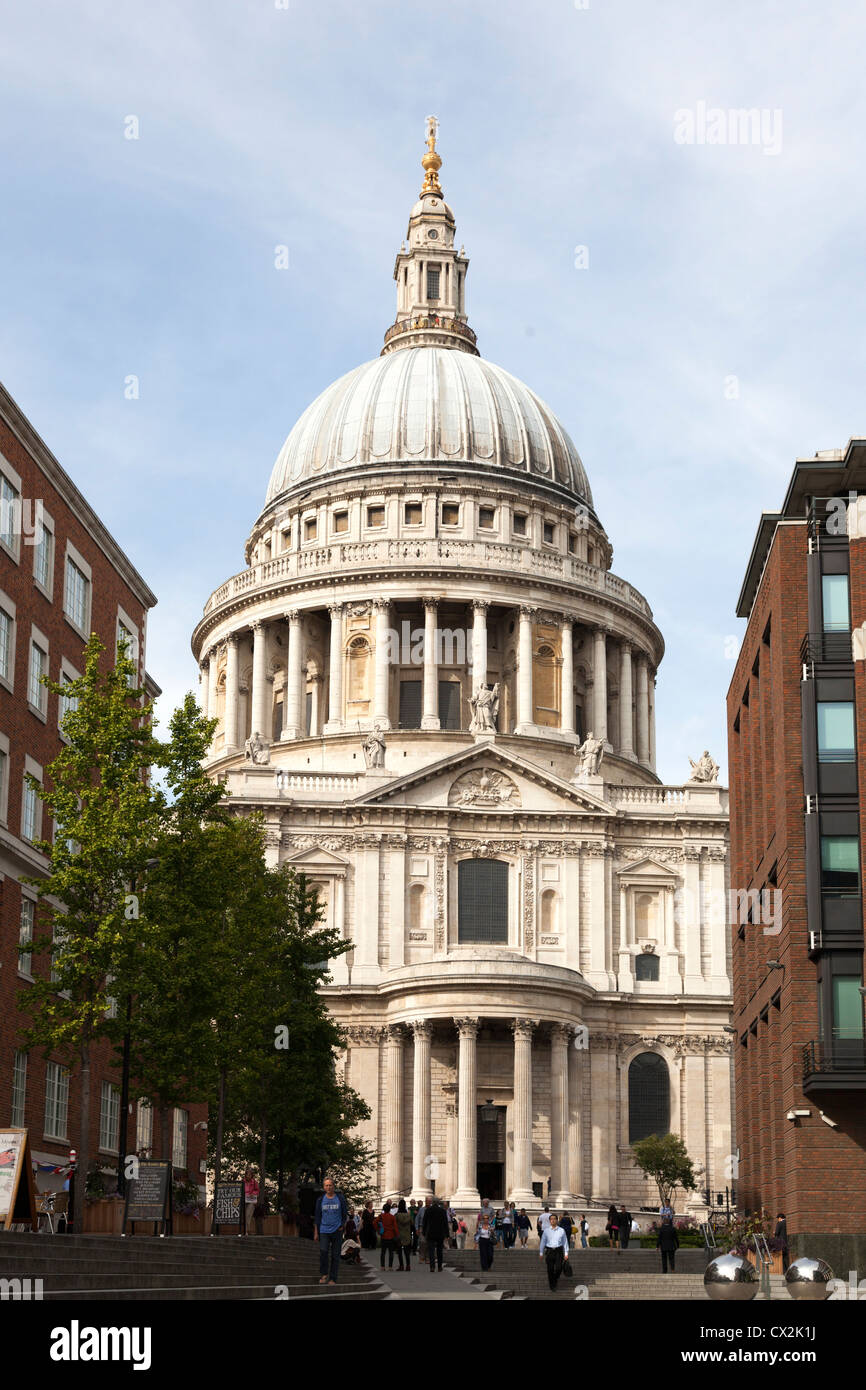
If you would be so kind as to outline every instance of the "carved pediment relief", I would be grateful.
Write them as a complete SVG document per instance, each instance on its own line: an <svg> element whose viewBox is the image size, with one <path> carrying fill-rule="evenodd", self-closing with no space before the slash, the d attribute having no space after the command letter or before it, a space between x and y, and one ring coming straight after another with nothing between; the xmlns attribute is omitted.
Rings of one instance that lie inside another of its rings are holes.
<svg viewBox="0 0 866 1390"><path fill-rule="evenodd" d="M505 807L509 808L520 807L521 803L520 793L514 781L504 773L494 768L482 767L472 769L454 780L448 794L448 806L462 806L494 808Z"/></svg>

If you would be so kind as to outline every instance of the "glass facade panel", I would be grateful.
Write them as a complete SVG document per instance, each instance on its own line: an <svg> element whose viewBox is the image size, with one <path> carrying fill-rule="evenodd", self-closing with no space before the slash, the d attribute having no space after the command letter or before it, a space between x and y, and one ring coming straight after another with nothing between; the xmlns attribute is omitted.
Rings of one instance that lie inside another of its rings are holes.
<svg viewBox="0 0 866 1390"><path fill-rule="evenodd" d="M817 701L818 755L820 762L851 762L855 757L854 702L827 702Z"/></svg>
<svg viewBox="0 0 866 1390"><path fill-rule="evenodd" d="M856 894L859 890L859 838L855 836L821 836L821 850L822 888L838 894Z"/></svg>
<svg viewBox="0 0 866 1390"><path fill-rule="evenodd" d="M840 631L848 631L850 627L849 610L849 583L847 574L824 574L822 578L823 628L825 632Z"/></svg>

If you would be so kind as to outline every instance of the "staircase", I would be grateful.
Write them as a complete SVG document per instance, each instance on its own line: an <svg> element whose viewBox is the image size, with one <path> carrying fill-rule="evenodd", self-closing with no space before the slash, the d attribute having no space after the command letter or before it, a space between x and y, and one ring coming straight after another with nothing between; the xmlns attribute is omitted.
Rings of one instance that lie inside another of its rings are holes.
<svg viewBox="0 0 866 1390"><path fill-rule="evenodd" d="M677 1252L677 1270L675 1274L662 1275L659 1253L654 1250L629 1249L625 1251L600 1249L572 1250L570 1259L574 1274L571 1279L561 1278L556 1292L549 1291L545 1262L539 1259L537 1249L504 1251L501 1245L496 1247L493 1269L481 1272L477 1249L445 1250L445 1261L467 1279L478 1281L485 1289L501 1291L503 1297L535 1300L574 1301L576 1286L586 1285L589 1301L632 1299L708 1299L702 1282L707 1258L703 1249L685 1249Z"/></svg>
<svg viewBox="0 0 866 1390"><path fill-rule="evenodd" d="M341 1265L336 1288L319 1284L319 1245L300 1238L176 1237L54 1236L0 1232L0 1280L42 1280L42 1301L72 1299L78 1301L235 1300L326 1297L341 1300L381 1300L390 1294L364 1266Z"/></svg>

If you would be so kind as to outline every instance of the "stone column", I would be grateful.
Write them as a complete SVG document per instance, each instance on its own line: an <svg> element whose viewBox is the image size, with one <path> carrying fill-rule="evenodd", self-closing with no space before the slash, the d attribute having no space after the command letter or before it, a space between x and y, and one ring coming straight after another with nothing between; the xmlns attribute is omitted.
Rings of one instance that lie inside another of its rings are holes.
<svg viewBox="0 0 866 1390"><path fill-rule="evenodd" d="M569 1152L569 1047L573 1030L566 1025L555 1024L551 1031L550 1074L551 1088L551 1202L558 1207L568 1206L573 1199L570 1189Z"/></svg>
<svg viewBox="0 0 866 1390"><path fill-rule="evenodd" d="M533 1020L519 1018L512 1021L511 1025L514 1035L514 1113L513 1122L514 1162L513 1185L509 1200L520 1206L533 1202L535 1198L532 1188L532 1039L536 1025Z"/></svg>
<svg viewBox="0 0 866 1390"><path fill-rule="evenodd" d="M296 739L302 737L301 698L302 654L302 618L299 610L292 610L286 614L289 626L286 683L284 694L282 739Z"/></svg>
<svg viewBox="0 0 866 1390"><path fill-rule="evenodd" d="M619 715L620 713L619 752L622 757L634 759L633 716L632 648L630 642L625 641L621 643L620 686Z"/></svg>
<svg viewBox="0 0 866 1390"><path fill-rule="evenodd" d="M487 643L487 610L490 603L486 600L473 600L472 656L472 678L471 683L473 695L480 686L486 685L488 652Z"/></svg>
<svg viewBox="0 0 866 1390"><path fill-rule="evenodd" d="M252 714L251 731L254 736L258 734L265 743L270 745L273 738L272 720L268 708L269 685L267 678L267 627L261 620L252 624L253 638Z"/></svg>
<svg viewBox="0 0 866 1390"><path fill-rule="evenodd" d="M202 657L200 664L201 681L199 703L202 712L207 716L209 711L209 687L211 659L209 654Z"/></svg>
<svg viewBox="0 0 866 1390"><path fill-rule="evenodd" d="M376 617L375 665L373 715L374 724L381 729L390 729L389 697L390 689L390 647L389 638L390 616L390 601L383 599L373 601Z"/></svg>
<svg viewBox="0 0 866 1390"><path fill-rule="evenodd" d="M314 669L308 675L312 686L311 695L311 711L309 737L319 737L321 733L321 710L322 700L321 696L323 683L321 673Z"/></svg>
<svg viewBox="0 0 866 1390"><path fill-rule="evenodd" d="M404 1032L401 1025L388 1026L385 1047L385 1096L384 1101L385 1197L400 1196L402 1190L403 1168L402 1141L403 1132L402 1117L403 1113L402 1096Z"/></svg>
<svg viewBox="0 0 866 1390"><path fill-rule="evenodd" d="M592 731L596 737L604 742L608 740L607 723L607 651L605 630L598 628L594 632L593 677L593 698Z"/></svg>
<svg viewBox="0 0 866 1390"><path fill-rule="evenodd" d="M636 696L637 716L637 757L641 765L649 767L650 763L649 722L649 688L647 662L644 654L639 654L637 660L637 692Z"/></svg>
<svg viewBox="0 0 866 1390"><path fill-rule="evenodd" d="M576 1200L586 1201L583 1173L582 1106L584 1063L587 1052L583 1047L571 1046L569 1053L569 1136L568 1140L569 1154L569 1186ZM576 1041L583 1041L584 1034L580 1034ZM589 1115L586 1122L589 1126Z"/></svg>
<svg viewBox="0 0 866 1390"><path fill-rule="evenodd" d="M430 1073L432 1028L429 1021L420 1019L411 1021L414 1039L413 1074L413 1140L411 1197L417 1200L432 1194L428 1164L431 1154L431 1078Z"/></svg>
<svg viewBox="0 0 866 1390"><path fill-rule="evenodd" d="M444 1171L439 1167L436 1174L437 1188L442 1196L450 1197L457 1189L458 1139L458 1128L457 1083L445 1083L442 1088L446 1098L445 1108L446 1126L446 1146Z"/></svg>
<svg viewBox="0 0 866 1390"><path fill-rule="evenodd" d="M421 726L422 730L437 730L441 727L438 713L438 669L437 634L438 600L430 598L424 598L425 623L423 678L422 696L423 700Z"/></svg>
<svg viewBox="0 0 866 1390"><path fill-rule="evenodd" d="M649 757L651 769L656 772L656 737L655 714L655 687L656 677L653 673L648 682L648 689L650 705L649 720Z"/></svg>
<svg viewBox="0 0 866 1390"><path fill-rule="evenodd" d="M533 709L532 635L532 625L536 610L528 606L520 606L519 613L518 668L517 677L517 720L515 730L517 734L530 733L534 732Z"/></svg>
<svg viewBox="0 0 866 1390"><path fill-rule="evenodd" d="M341 732L344 726L342 681L343 669L343 605L338 603L329 607L331 626L330 630L328 718L324 728L325 735Z"/></svg>
<svg viewBox="0 0 866 1390"><path fill-rule="evenodd" d="M458 1187L452 1198L455 1206L478 1205L480 1200L477 1184L477 1149L476 1046L478 1022L476 1018L458 1018L453 1021L458 1029L459 1043L458 1074Z"/></svg>
<svg viewBox="0 0 866 1390"><path fill-rule="evenodd" d="M224 715L224 754L235 753L239 747L238 730L239 690L238 649L238 636L232 633L227 640L227 658Z"/></svg>
<svg viewBox="0 0 866 1390"><path fill-rule="evenodd" d="M561 672L561 721L560 726L562 733L572 737L575 731L574 726L575 701L574 696L573 639L573 620L566 615L561 624L562 665Z"/></svg>

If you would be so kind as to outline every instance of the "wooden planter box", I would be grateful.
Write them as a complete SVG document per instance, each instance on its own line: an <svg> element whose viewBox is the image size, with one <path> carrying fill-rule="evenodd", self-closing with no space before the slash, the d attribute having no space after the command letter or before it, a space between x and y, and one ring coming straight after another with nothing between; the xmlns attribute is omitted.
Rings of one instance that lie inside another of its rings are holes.
<svg viewBox="0 0 866 1390"><path fill-rule="evenodd" d="M783 1256L781 1251L771 1255L771 1262L770 1270L771 1274L776 1274L781 1275L784 1273L783 1266ZM746 1251L746 1257L754 1266L756 1263L756 1257L754 1249Z"/></svg>
<svg viewBox="0 0 866 1390"><path fill-rule="evenodd" d="M94 1234L117 1235L121 1234L124 1205L123 1199L115 1198L106 1199L86 1202L84 1208L83 1223L76 1212L75 1228L80 1232L86 1234Z"/></svg>

